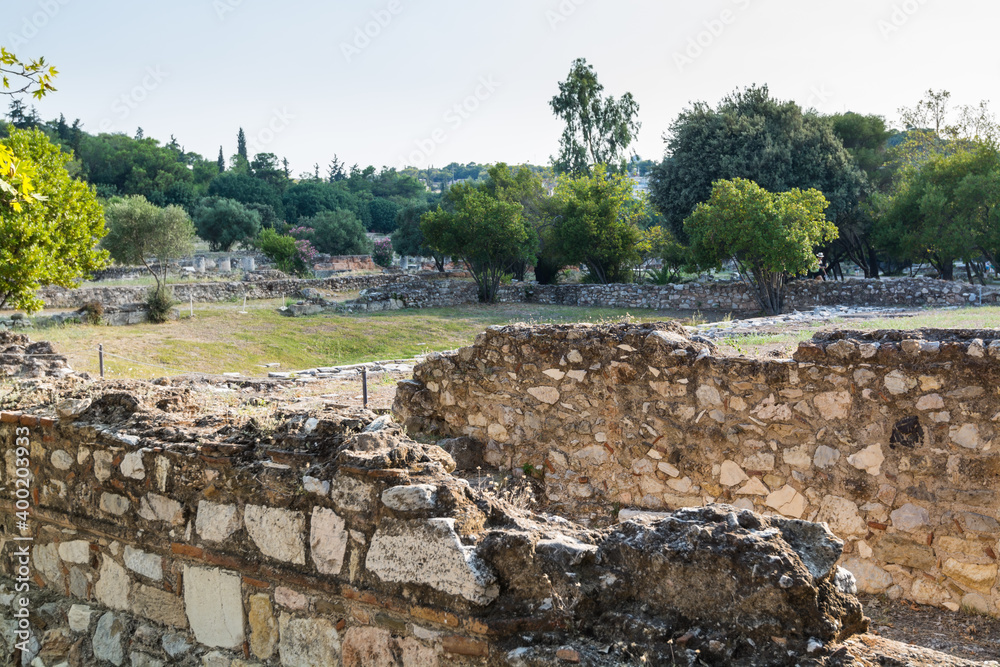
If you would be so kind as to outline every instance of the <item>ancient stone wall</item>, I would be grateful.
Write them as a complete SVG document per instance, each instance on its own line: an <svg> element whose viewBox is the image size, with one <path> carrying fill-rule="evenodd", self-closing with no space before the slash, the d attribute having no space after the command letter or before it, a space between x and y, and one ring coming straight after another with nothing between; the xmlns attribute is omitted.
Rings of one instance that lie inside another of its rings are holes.
<svg viewBox="0 0 1000 667"><path fill-rule="evenodd" d="M515 284L501 286L497 301L518 303L523 302L596 307L692 310L704 309L755 313L760 308L742 283L693 282L681 285L664 286L629 284L595 285L555 285ZM1000 292L988 287L981 293L979 287L963 283L916 278L912 279L853 280L841 282L802 280L790 283L786 298L786 309L807 310L817 306L856 305L898 307L951 306L998 303ZM477 298L476 286L467 280L450 283L436 281L432 283L416 282L370 290L358 300L359 308L371 310L401 308L446 307L475 302Z"/></svg>
<svg viewBox="0 0 1000 667"><path fill-rule="evenodd" d="M410 442L390 420L364 411L284 413L273 432L198 412L198 399L187 390L133 385L131 391L86 391L35 414L0 412L3 486L0 495L0 664L153 666L426 667L441 665L786 665L835 653L836 643L867 628L849 575L834 566L843 545L819 524L767 518L726 506L684 511L659 522L633 521L612 529L589 530L559 518L532 515L473 490L467 482L448 474L455 464L441 448Z"/></svg>
<svg viewBox="0 0 1000 667"><path fill-rule="evenodd" d="M272 299L296 295L304 288L344 291L386 286L414 280L415 276L388 273L371 275L343 275L323 279L303 280L288 279L284 280L170 283L176 299L185 303L193 297L195 303L207 303L247 299ZM117 306L144 301L150 286L110 286L72 289L49 287L43 288L38 294L48 308L78 308L88 303L96 301L108 306Z"/></svg>
<svg viewBox="0 0 1000 667"><path fill-rule="evenodd" d="M1000 614L997 559L1000 552L1000 496L996 487L1000 468L1000 331L838 333L801 344L793 360L716 357L709 344L693 341L674 325L493 327L455 354L436 355L416 367L413 381L400 383L394 410L411 431L473 439L451 441L461 452L479 454L485 464L542 476L549 500L561 513L586 519L613 517L621 508L660 510L722 502L757 511L823 522L848 543L842 564L857 576L861 590L959 609L960 605L995 615Z"/></svg>

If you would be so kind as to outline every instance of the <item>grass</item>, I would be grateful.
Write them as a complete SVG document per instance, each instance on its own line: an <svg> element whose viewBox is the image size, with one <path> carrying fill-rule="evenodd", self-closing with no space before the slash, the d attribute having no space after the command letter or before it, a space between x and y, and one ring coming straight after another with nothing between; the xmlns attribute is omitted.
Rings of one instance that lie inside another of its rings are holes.
<svg viewBox="0 0 1000 667"><path fill-rule="evenodd" d="M587 308L525 304L480 305L353 315L324 314L290 319L275 312L279 301L248 303L247 314L241 314L242 304L196 305L193 318L188 317L188 309L181 304L182 319L159 325L139 325L124 327L69 325L32 331L31 338L51 341L76 370L98 373L97 344L104 345L106 377L145 378L189 372L216 374L235 371L247 376L266 376L265 364L280 363L280 371L380 360L405 359L428 352L452 349L469 344L487 326L514 322L553 323L634 321L645 322L674 319L676 314L644 310L638 317L623 309Z"/></svg>

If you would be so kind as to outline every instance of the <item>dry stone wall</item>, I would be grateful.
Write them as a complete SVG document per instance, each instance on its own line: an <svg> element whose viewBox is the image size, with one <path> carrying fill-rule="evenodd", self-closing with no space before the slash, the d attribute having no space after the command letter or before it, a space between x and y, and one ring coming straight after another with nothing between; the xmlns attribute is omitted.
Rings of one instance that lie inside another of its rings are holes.
<svg viewBox="0 0 1000 667"><path fill-rule="evenodd" d="M444 443L464 453L468 465L484 464L542 475L548 499L561 512L583 518L609 517L622 507L658 511L723 502L750 510L826 523L847 542L842 565L856 575L860 590L921 602L1000 615L997 573L1000 550L1000 450L1000 335L998 331L839 332L801 344L793 360L763 360L716 357L709 343L692 340L675 325L493 327L455 354L436 355L416 367L414 379L400 384L394 410L409 429L457 439Z"/></svg>
<svg viewBox="0 0 1000 667"><path fill-rule="evenodd" d="M132 666L433 667L439 665L788 665L838 654L836 644L867 627L849 575L835 566L844 544L820 525L721 506L680 511L658 522L636 520L611 529L591 530L554 517L529 514L483 494L448 473L455 464L441 448L410 442L390 419L363 411L290 413L269 436L253 425L238 429L227 419L191 415L196 398L174 389L132 386L136 393L112 391L63 400L50 415L0 412L2 452L0 503L0 664Z"/></svg>
<svg viewBox="0 0 1000 667"><path fill-rule="evenodd" d="M301 290L309 288L337 291L347 291L378 287L411 281L416 278L411 275L385 273L372 275L348 275L312 280L298 280L294 279L251 281L170 283L175 298L183 302L193 298L196 303L208 303L244 299L274 299L298 294ZM149 290L149 286L111 286L71 289L45 287L37 294L49 308L78 308L90 302L99 302L107 306L117 306L144 301Z"/></svg>
<svg viewBox="0 0 1000 667"><path fill-rule="evenodd" d="M681 285L663 286L630 284L594 285L557 285L517 284L501 286L497 298L498 302L517 303L526 302L547 304L597 307L690 310L705 309L755 313L760 308L742 283L695 282ZM898 307L949 306L995 304L1000 300L1000 292L991 287L981 291L978 286L923 278L922 279L847 280L843 282L802 280L790 283L786 298L786 309L807 310L819 306L856 305ZM471 281L419 281L368 290L356 303L357 309L378 310L401 308L446 307L477 302L476 286Z"/></svg>

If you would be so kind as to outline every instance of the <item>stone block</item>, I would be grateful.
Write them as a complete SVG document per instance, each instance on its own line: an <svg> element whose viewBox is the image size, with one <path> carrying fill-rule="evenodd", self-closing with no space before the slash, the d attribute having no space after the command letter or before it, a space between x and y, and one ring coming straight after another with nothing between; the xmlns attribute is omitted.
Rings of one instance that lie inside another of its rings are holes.
<svg viewBox="0 0 1000 667"><path fill-rule="evenodd" d="M147 493L140 502L139 516L149 521L159 521L179 526L184 524L183 506L176 500L154 493Z"/></svg>
<svg viewBox="0 0 1000 667"><path fill-rule="evenodd" d="M310 551L311 557L318 571L324 574L339 574L342 568L349 535L345 529L345 521L333 511L322 507L314 507L311 518L310 543Z"/></svg>
<svg viewBox="0 0 1000 667"><path fill-rule="evenodd" d="M198 641L206 646L224 648L235 648L241 646L244 640L244 630L243 607L240 575L213 568L184 566L184 596L185 610L190 626Z"/></svg>
<svg viewBox="0 0 1000 667"><path fill-rule="evenodd" d="M231 504L218 504L202 499L198 504L195 526L198 535L203 539L214 542L222 542L227 539L242 526L242 520L238 508Z"/></svg>
<svg viewBox="0 0 1000 667"><path fill-rule="evenodd" d="M272 604L268 595L264 594L250 595L249 602L248 622L250 629L250 637L249 644L251 652L257 657L263 660L270 660L278 643L278 623L274 616Z"/></svg>
<svg viewBox="0 0 1000 667"><path fill-rule="evenodd" d="M391 509L402 512L423 511L434 509L436 502L436 487L432 485L408 485L393 487L385 490L381 497L383 503Z"/></svg>
<svg viewBox="0 0 1000 667"><path fill-rule="evenodd" d="M124 551L124 559L126 567L136 573L153 580L158 581L162 580L163 575L162 566L162 557L154 554L150 554L134 548L130 545L126 545Z"/></svg>
<svg viewBox="0 0 1000 667"><path fill-rule="evenodd" d="M129 606L128 596L130 580L126 570L110 557L106 555L103 557L99 577L94 589L95 596L100 603L106 607L119 610L127 610Z"/></svg>
<svg viewBox="0 0 1000 667"><path fill-rule="evenodd" d="M903 532L912 532L928 527L930 520L929 510L911 503L907 503L890 513L890 518L894 527Z"/></svg>
<svg viewBox="0 0 1000 667"><path fill-rule="evenodd" d="M164 590L142 585L135 585L132 590L131 597L131 606L132 612L159 624L177 628L186 628L188 624L186 619L184 602L177 596Z"/></svg>
<svg viewBox="0 0 1000 667"><path fill-rule="evenodd" d="M244 520L248 534L263 554L277 560L299 564L305 564L304 529L305 519L302 513L284 509L265 506L247 505L244 512Z"/></svg>
<svg viewBox="0 0 1000 667"><path fill-rule="evenodd" d="M58 549L59 557L64 561L79 564L87 564L90 560L90 542L83 540L76 540L74 541L59 543Z"/></svg>
<svg viewBox="0 0 1000 667"><path fill-rule="evenodd" d="M929 571L936 567L937 561L934 551L931 547L913 541L902 535L896 534L887 534L874 546L874 552L879 561L889 564L896 564L921 570Z"/></svg>
<svg viewBox="0 0 1000 667"><path fill-rule="evenodd" d="M92 641L92 647L95 658L109 662L117 667L121 666L125 659L124 638L126 627L124 622L112 612L107 612L99 619Z"/></svg>
<svg viewBox="0 0 1000 667"><path fill-rule="evenodd" d="M316 667L322 665L338 665L340 654L340 639L337 631L332 622L322 618L297 618L282 612L279 621L279 655L283 667Z"/></svg>

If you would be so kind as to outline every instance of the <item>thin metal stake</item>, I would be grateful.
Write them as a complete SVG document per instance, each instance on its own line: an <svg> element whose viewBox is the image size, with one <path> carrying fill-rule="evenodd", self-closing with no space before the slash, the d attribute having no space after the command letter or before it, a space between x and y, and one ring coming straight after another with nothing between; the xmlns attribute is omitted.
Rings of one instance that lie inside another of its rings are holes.
<svg viewBox="0 0 1000 667"><path fill-rule="evenodd" d="M104 379L104 359L103 344L99 344L98 350L99 352L99 365L100 377Z"/></svg>
<svg viewBox="0 0 1000 667"><path fill-rule="evenodd" d="M362 367L361 372L362 376L363 392L363 407L367 409L368 395L367 372L366 367Z"/></svg>

